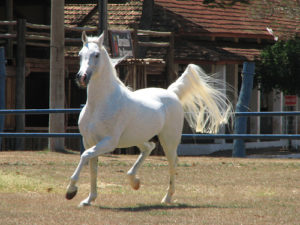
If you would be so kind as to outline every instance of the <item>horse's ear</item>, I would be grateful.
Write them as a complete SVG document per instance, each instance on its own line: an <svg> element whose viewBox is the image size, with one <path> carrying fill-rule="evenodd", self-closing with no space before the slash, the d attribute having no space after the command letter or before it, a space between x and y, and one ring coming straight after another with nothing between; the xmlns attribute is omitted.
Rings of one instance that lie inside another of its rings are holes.
<svg viewBox="0 0 300 225"><path fill-rule="evenodd" d="M85 31L83 31L82 34L82 41L84 45L87 41L87 36Z"/></svg>
<svg viewBox="0 0 300 225"><path fill-rule="evenodd" d="M100 47L103 46L104 38L104 32L102 32L102 33L98 38L98 44Z"/></svg>

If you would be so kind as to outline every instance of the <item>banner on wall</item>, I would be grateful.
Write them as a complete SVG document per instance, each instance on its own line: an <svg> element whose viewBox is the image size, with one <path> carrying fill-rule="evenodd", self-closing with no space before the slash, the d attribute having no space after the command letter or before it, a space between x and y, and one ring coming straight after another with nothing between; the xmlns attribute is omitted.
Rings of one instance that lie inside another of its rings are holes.
<svg viewBox="0 0 300 225"><path fill-rule="evenodd" d="M297 96L295 95L285 95L285 106L296 106L297 104Z"/></svg>
<svg viewBox="0 0 300 225"><path fill-rule="evenodd" d="M110 30L110 39L112 54L113 57L133 56L133 46L131 36L131 32L128 30Z"/></svg>

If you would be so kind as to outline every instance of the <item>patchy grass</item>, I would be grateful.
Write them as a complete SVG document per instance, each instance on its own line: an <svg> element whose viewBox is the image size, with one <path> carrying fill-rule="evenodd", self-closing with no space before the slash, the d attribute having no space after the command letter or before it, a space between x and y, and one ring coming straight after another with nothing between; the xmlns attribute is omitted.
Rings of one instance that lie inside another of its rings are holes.
<svg viewBox="0 0 300 225"><path fill-rule="evenodd" d="M99 158L98 198L93 206L79 209L77 206L81 200L88 196L89 188L89 181L88 166L84 168L79 181L79 192L73 201L64 200L64 195L68 180L76 167L79 159L79 154L63 154L47 152L0 152L0 224L133 224L299 224L300 218L299 210L300 206L300 160L287 159L242 159L195 157L179 157L178 174L176 182L176 192L174 196L174 204L168 205L163 205L159 203L166 191L168 180L168 173L167 162L164 157L149 157L139 172L142 184L139 191L132 190L126 181L126 173L138 156L104 156Z"/></svg>

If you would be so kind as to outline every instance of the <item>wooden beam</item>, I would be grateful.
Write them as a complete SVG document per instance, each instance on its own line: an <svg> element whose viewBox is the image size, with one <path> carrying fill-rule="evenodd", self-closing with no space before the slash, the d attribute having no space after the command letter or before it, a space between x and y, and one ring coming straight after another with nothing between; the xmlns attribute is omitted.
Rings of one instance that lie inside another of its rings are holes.
<svg viewBox="0 0 300 225"><path fill-rule="evenodd" d="M19 19L17 25L17 45L16 76L16 109L25 109L25 67L26 47L26 41L25 37L26 31L26 20L22 19ZM23 114L19 114L21 115L16 115L16 132L24 132L25 124L25 115ZM16 149L19 150L24 150L24 138L17 138L16 141Z"/></svg>
<svg viewBox="0 0 300 225"><path fill-rule="evenodd" d="M0 25L10 25L10 26L18 24L17 23L17 21L14 21L10 20L8 21L0 21Z"/></svg>
<svg viewBox="0 0 300 225"><path fill-rule="evenodd" d="M168 37L172 35L172 32L162 32L147 30L142 30L138 29L137 32L139 36L147 36L162 37Z"/></svg>
<svg viewBox="0 0 300 225"><path fill-rule="evenodd" d="M143 42L139 41L138 44L138 46L143 47L168 47L171 45L167 42Z"/></svg>
<svg viewBox="0 0 300 225"><path fill-rule="evenodd" d="M65 30L71 31L75 31L79 32L86 31L88 32L97 31L98 28L96 27L77 27L65 26Z"/></svg>
<svg viewBox="0 0 300 225"><path fill-rule="evenodd" d="M6 19L11 21L12 19L13 21L13 0L6 0ZM13 57L13 45L12 40L9 39L7 43L7 59L12 59ZM13 24L10 24L8 27L8 33L12 33L13 29Z"/></svg>
<svg viewBox="0 0 300 225"><path fill-rule="evenodd" d="M12 39L16 38L17 35L16 34L12 34L8 33L6 34L0 34L0 38L7 39Z"/></svg>
<svg viewBox="0 0 300 225"><path fill-rule="evenodd" d="M50 53L50 97L49 108L53 109L64 108L65 104L65 72L64 65L65 67L64 52L64 0L51 0L51 30ZM49 133L65 132L65 127L64 114L49 114ZM64 138L49 138L49 149L52 151L64 151Z"/></svg>

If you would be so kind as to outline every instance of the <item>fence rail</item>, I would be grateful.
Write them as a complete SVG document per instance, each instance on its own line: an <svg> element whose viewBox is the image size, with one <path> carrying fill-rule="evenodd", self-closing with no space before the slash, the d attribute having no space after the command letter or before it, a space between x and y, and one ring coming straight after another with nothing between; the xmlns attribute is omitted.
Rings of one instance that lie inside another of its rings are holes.
<svg viewBox="0 0 300 225"><path fill-rule="evenodd" d="M71 109L12 109L0 110L0 115L3 114L42 114L59 113L80 113L81 109L82 108L75 108Z"/></svg>
<svg viewBox="0 0 300 225"><path fill-rule="evenodd" d="M40 114L59 113L80 113L81 109L82 108L70 108L68 109L6 109L0 110L0 114ZM300 111L283 111L285 112L279 111L275 111L273 112L235 112L234 115L237 116L300 116Z"/></svg>
<svg viewBox="0 0 300 225"><path fill-rule="evenodd" d="M57 137L61 138L66 137L81 137L81 134L79 133L13 133L3 132L5 133L0 133L0 137L15 138L25 137L26 138L44 138Z"/></svg>
<svg viewBox="0 0 300 225"><path fill-rule="evenodd" d="M182 138L183 137L187 139L191 139L195 138L200 139L300 139L300 135L295 135L289 134L283 135L285 134L182 134Z"/></svg>
<svg viewBox="0 0 300 225"><path fill-rule="evenodd" d="M189 139L191 140L196 138L199 139L300 139L300 135L292 135L286 134L288 135L274 134L182 134L182 135L185 139ZM21 137L30 138L40 138L59 137L59 138L66 137L81 137L81 133L13 133L3 132L5 133L0 133L0 137L15 138Z"/></svg>
<svg viewBox="0 0 300 225"><path fill-rule="evenodd" d="M182 137L188 139L195 139L193 138L202 139L300 139L300 135L284 134L182 134ZM74 108L72 109L12 109L0 110L0 115L7 114L39 114L62 113L80 113L81 108ZM35 138L44 137L81 137L80 133L14 133L0 132L0 137L7 137L11 138L24 137L32 137L30 138L37 137ZM292 112L239 112L235 113L235 116L300 116L300 111L296 111Z"/></svg>

